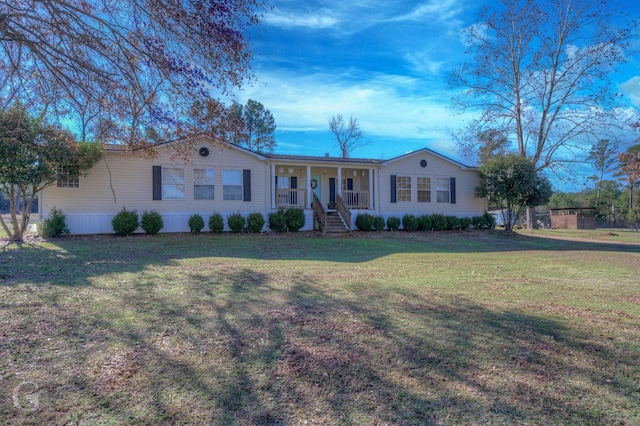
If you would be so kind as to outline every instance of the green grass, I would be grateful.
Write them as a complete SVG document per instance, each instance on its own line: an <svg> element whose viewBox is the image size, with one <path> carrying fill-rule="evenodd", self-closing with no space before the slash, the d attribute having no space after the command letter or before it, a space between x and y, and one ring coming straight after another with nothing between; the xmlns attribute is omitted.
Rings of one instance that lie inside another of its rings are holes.
<svg viewBox="0 0 640 426"><path fill-rule="evenodd" d="M404 233L398 232L325 239L309 233L280 236L248 235L176 235L74 238L0 247L0 424L448 424L640 424L640 245L569 240L522 233L508 238L499 232Z"/></svg>

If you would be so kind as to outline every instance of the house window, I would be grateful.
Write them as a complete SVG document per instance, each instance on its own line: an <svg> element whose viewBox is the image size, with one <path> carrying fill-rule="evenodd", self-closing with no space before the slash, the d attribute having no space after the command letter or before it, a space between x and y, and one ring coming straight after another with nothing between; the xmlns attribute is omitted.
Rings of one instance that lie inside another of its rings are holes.
<svg viewBox="0 0 640 426"><path fill-rule="evenodd" d="M397 192L397 202L411 202L411 177L405 176L397 176L396 184Z"/></svg>
<svg viewBox="0 0 640 426"><path fill-rule="evenodd" d="M437 203L450 203L450 178L438 178L436 183L437 187Z"/></svg>
<svg viewBox="0 0 640 426"><path fill-rule="evenodd" d="M162 199L167 200L181 200L185 199L185 185L184 168L178 168L164 167L162 173Z"/></svg>
<svg viewBox="0 0 640 426"><path fill-rule="evenodd" d="M58 167L57 174L57 187L64 188L79 188L79 175L75 174L71 174L68 170L63 167Z"/></svg>
<svg viewBox="0 0 640 426"><path fill-rule="evenodd" d="M214 200L214 169L194 168L194 200Z"/></svg>
<svg viewBox="0 0 640 426"><path fill-rule="evenodd" d="M431 183L429 177L417 177L417 202L431 202Z"/></svg>
<svg viewBox="0 0 640 426"><path fill-rule="evenodd" d="M223 190L223 200L243 200L243 174L242 170L223 170L222 180Z"/></svg>

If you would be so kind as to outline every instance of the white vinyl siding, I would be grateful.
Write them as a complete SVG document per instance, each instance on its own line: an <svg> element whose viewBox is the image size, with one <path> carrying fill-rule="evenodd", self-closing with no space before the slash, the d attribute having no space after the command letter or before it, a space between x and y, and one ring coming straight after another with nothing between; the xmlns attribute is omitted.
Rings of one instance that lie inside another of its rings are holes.
<svg viewBox="0 0 640 426"><path fill-rule="evenodd" d="M185 200L185 173L183 168L163 167L162 172L162 196L163 200Z"/></svg>
<svg viewBox="0 0 640 426"><path fill-rule="evenodd" d="M223 194L223 200L243 200L243 174L242 170L223 170L222 176Z"/></svg>
<svg viewBox="0 0 640 426"><path fill-rule="evenodd" d="M214 169L210 168L194 168L194 200L214 200L215 178Z"/></svg>
<svg viewBox="0 0 640 426"><path fill-rule="evenodd" d="M437 188L437 203L450 203L450 178L437 178L436 182Z"/></svg>

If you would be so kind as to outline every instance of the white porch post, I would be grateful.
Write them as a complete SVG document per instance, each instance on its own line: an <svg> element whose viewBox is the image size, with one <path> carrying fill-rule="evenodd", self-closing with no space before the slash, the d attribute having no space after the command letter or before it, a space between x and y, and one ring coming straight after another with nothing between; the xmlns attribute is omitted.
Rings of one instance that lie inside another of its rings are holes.
<svg viewBox="0 0 640 426"><path fill-rule="evenodd" d="M369 204L368 208L373 210L373 194L374 196L373 189L373 169L369 169L368 171L369 175Z"/></svg>
<svg viewBox="0 0 640 426"><path fill-rule="evenodd" d="M313 199L311 185L311 166L308 165L306 168L306 191L308 191L308 196L307 196L305 208L310 208Z"/></svg>
<svg viewBox="0 0 640 426"><path fill-rule="evenodd" d="M271 184L271 209L275 209L277 207L276 202L276 169L275 164L271 164L271 180L270 178Z"/></svg>
<svg viewBox="0 0 640 426"><path fill-rule="evenodd" d="M338 167L337 180L336 184L337 188L336 189L336 193L342 197L342 167Z"/></svg>

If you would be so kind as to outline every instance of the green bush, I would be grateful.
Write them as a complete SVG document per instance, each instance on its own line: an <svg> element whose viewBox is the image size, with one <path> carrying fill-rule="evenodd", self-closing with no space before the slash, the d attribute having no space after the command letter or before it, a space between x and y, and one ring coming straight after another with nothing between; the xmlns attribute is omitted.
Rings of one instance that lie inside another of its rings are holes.
<svg viewBox="0 0 640 426"><path fill-rule="evenodd" d="M474 229L483 229L487 227L486 219L482 216L475 216L471 218L471 223Z"/></svg>
<svg viewBox="0 0 640 426"><path fill-rule="evenodd" d="M153 210L149 212L145 210L141 217L140 225L146 234L153 235L157 234L164 226L163 220L161 215L157 211Z"/></svg>
<svg viewBox="0 0 640 426"><path fill-rule="evenodd" d="M431 225L433 230L436 231L443 231L447 229L447 220L445 216L441 214L433 214L431 217Z"/></svg>
<svg viewBox="0 0 640 426"><path fill-rule="evenodd" d="M289 231L296 232L300 230L305 224L305 219L304 210L300 208L290 207L285 211L285 215L287 227Z"/></svg>
<svg viewBox="0 0 640 426"><path fill-rule="evenodd" d="M48 238L53 238L61 236L70 234L70 231L66 223L66 216L59 210L54 207L50 212L49 217L45 219L42 225L41 232L43 237Z"/></svg>
<svg viewBox="0 0 640 426"><path fill-rule="evenodd" d="M446 228L447 230L451 230L458 229L460 223L460 219L457 216L449 215L447 216L446 217L446 224L447 222Z"/></svg>
<svg viewBox="0 0 640 426"><path fill-rule="evenodd" d="M245 218L239 213L228 215L227 219L227 223L230 230L234 233L240 233L244 231L245 225Z"/></svg>
<svg viewBox="0 0 640 426"><path fill-rule="evenodd" d="M359 230L365 232L369 232L373 229L374 221L374 217L369 214L365 213L363 214L359 214L356 218L355 224L358 229Z"/></svg>
<svg viewBox="0 0 640 426"><path fill-rule="evenodd" d="M428 231L432 229L431 218L431 216L427 214L418 217L418 230L421 231Z"/></svg>
<svg viewBox="0 0 640 426"><path fill-rule="evenodd" d="M247 228L248 232L253 233L260 233L265 225L265 220L262 214L258 212L255 212L248 215L247 220Z"/></svg>
<svg viewBox="0 0 640 426"><path fill-rule="evenodd" d="M415 216L411 214L405 214L402 219L402 224L404 229L408 232L415 232L418 228L418 218Z"/></svg>
<svg viewBox="0 0 640 426"><path fill-rule="evenodd" d="M286 232L287 228L285 212L284 210L280 210L273 212L269 213L268 218L269 227L272 231L280 233Z"/></svg>
<svg viewBox="0 0 640 426"><path fill-rule="evenodd" d="M401 222L400 218L394 217L392 216L387 219L387 228L391 231L396 231L400 228Z"/></svg>
<svg viewBox="0 0 640 426"><path fill-rule="evenodd" d="M201 215L197 214L193 214L190 218L188 222L188 225L192 234L199 234L204 227L204 221Z"/></svg>
<svg viewBox="0 0 640 426"><path fill-rule="evenodd" d="M385 228L385 221L383 216L375 216L373 220L373 229L376 231L383 231Z"/></svg>
<svg viewBox="0 0 640 426"><path fill-rule="evenodd" d="M471 225L472 221L473 220L467 217L462 217L464 218L460 218L460 220L459 225L461 230L467 230Z"/></svg>
<svg viewBox="0 0 640 426"><path fill-rule="evenodd" d="M127 236L132 234L136 231L139 226L138 213L134 210L128 211L123 207L122 211L115 215L112 221L112 226L113 230L117 235L122 236Z"/></svg>
<svg viewBox="0 0 640 426"><path fill-rule="evenodd" d="M493 230L495 228L496 224L496 220L494 216L487 212L484 212L483 216L482 216L485 220L486 225L489 229Z"/></svg>
<svg viewBox="0 0 640 426"><path fill-rule="evenodd" d="M214 212L209 218L208 223L209 228L211 232L221 234L224 228L224 223L222 215Z"/></svg>

